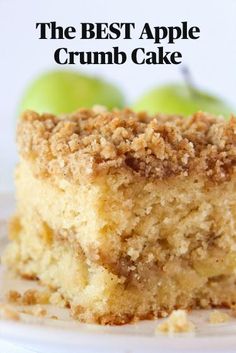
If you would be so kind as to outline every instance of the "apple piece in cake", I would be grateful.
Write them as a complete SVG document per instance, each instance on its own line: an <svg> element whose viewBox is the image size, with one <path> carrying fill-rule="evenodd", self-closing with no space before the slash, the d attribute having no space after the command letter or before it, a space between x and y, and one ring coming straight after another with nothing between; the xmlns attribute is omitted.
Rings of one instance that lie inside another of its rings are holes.
<svg viewBox="0 0 236 353"><path fill-rule="evenodd" d="M70 308L74 317L82 321L106 324L122 324L138 319L147 319L165 315L175 309L182 309L230 306L236 304L236 176L235 172L236 158L236 119L225 121L200 112L187 119L175 116L136 114L130 110L106 112L93 110L81 110L71 115L59 117L47 114L40 115L30 111L24 113L19 123L17 137L20 156L20 161L16 171L17 211L10 224L10 242L3 257L3 262L10 268L25 277L38 279L43 284L55 290Z"/></svg>

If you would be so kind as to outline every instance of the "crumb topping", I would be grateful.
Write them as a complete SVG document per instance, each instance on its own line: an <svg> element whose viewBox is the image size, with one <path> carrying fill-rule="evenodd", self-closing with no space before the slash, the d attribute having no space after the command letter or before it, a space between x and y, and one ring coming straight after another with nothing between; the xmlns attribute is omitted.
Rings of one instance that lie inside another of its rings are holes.
<svg viewBox="0 0 236 353"><path fill-rule="evenodd" d="M218 311L219 310L215 310L211 312L209 316L209 322L212 324L219 324L228 322L230 320L230 316L226 313Z"/></svg>
<svg viewBox="0 0 236 353"><path fill-rule="evenodd" d="M156 331L170 334L175 333L193 332L195 328L194 324L189 320L187 316L186 311L182 310L174 310L171 314L165 321L158 325Z"/></svg>
<svg viewBox="0 0 236 353"><path fill-rule="evenodd" d="M15 290L11 290L6 294L6 298L9 303L11 303L23 305L29 305L44 304L48 304L51 294L50 292L46 290L44 291L40 291L36 289L29 289L22 293L22 294Z"/></svg>
<svg viewBox="0 0 236 353"><path fill-rule="evenodd" d="M215 182L221 182L228 179L236 166L236 118L232 117L228 122L222 118L216 118L200 111L189 118L184 118L177 116L158 115L151 117L144 113L135 113L128 109L121 111L116 110L109 112L100 109L88 110L84 109L72 114L57 117L50 114L44 114L40 115L31 111L26 111L22 116L18 128L17 139L20 152L22 157L33 162L35 172L38 176L45 177L52 175L59 175L69 179L78 180L81 175L90 176L95 176L101 173L108 173L122 169L144 177L162 179L179 175L186 176L196 173L203 173L207 177Z"/></svg>
<svg viewBox="0 0 236 353"><path fill-rule="evenodd" d="M49 304L56 305L62 308L65 307L66 307L67 304L65 300L62 295L58 292L55 292L51 294L49 302L51 303Z"/></svg>

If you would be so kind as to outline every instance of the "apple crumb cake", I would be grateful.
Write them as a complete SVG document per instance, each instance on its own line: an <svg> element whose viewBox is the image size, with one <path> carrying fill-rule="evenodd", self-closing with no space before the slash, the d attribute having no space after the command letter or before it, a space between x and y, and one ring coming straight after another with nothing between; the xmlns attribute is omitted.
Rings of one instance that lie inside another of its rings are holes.
<svg viewBox="0 0 236 353"><path fill-rule="evenodd" d="M199 112L187 119L176 116L159 115L151 117L143 113L137 114L129 110L107 112L107 110L81 110L69 116L57 116L26 111L19 122L17 137L20 156L20 162L16 171L17 211L10 224L10 242L2 260L10 268L24 277L38 279L43 284L56 291L70 308L73 316L81 321L105 324L123 324L135 320L163 317L175 309L182 309L233 306L236 300L236 118L227 121Z"/></svg>

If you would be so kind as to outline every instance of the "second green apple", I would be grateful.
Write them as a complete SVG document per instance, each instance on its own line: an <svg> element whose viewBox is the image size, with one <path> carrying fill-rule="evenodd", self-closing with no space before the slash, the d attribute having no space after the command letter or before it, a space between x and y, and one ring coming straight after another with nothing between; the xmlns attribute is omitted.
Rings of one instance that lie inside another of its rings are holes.
<svg viewBox="0 0 236 353"><path fill-rule="evenodd" d="M197 89L192 87L190 87L186 84L170 84L161 86L152 90L139 99L133 107L137 111L146 111L151 114L159 113L170 114L177 114L185 116L188 116L200 110L217 115L221 115L228 117L234 110L229 105L219 98Z"/></svg>

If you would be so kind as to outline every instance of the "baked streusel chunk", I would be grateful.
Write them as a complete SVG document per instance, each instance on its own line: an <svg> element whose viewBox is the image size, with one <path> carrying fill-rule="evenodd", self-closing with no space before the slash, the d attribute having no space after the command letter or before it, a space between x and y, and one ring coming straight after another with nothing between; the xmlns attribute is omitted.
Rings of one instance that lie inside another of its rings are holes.
<svg viewBox="0 0 236 353"><path fill-rule="evenodd" d="M20 162L16 171L17 211L10 225L10 242L3 259L4 263L22 276L37 279L45 285L58 292L58 298L71 308L73 316L81 321L105 324L122 324L138 319L145 319L166 315L176 308L185 309L201 307L218 307L235 305L236 299L236 118L226 121L200 112L187 119L176 116L148 116L144 113L136 114L130 110L106 112L101 110L81 110L69 116L40 115L30 111L24 113L19 123L17 137L20 156Z"/></svg>

